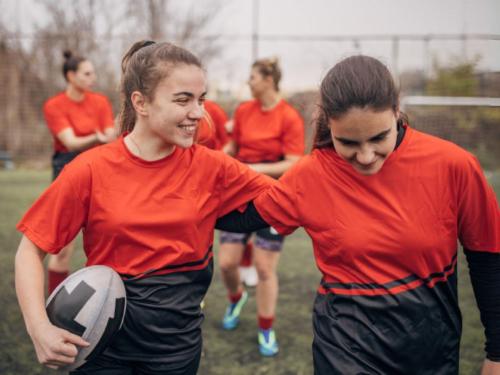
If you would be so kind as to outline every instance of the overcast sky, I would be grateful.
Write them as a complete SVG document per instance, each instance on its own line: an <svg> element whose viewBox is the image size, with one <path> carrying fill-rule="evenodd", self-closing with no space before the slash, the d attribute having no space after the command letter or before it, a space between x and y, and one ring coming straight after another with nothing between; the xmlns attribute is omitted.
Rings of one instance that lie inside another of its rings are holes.
<svg viewBox="0 0 500 375"><path fill-rule="evenodd" d="M360 41L358 45L351 41L334 42L309 40L269 41L264 36L291 35L307 36L374 35L489 34L500 36L500 0L220 0L226 5L213 23L213 32L222 34L223 49L221 57L208 63L209 76L212 86L235 89L243 96L247 94L245 84L252 59L252 46L251 42L253 5L258 1L259 13L258 31L262 38L259 43L259 57L279 56L283 67L283 90L288 91L307 88L316 88L325 72L338 60L353 53L365 53L380 58L390 66L393 71L413 69L429 69L433 56L437 56L442 64L452 63L461 59L480 55L479 69L500 71L500 40L490 41L441 41L431 40L427 46L421 41L400 41L397 59L394 59L391 41ZM36 19L40 22L40 7L36 0L0 0L4 20L9 20L28 32ZM170 0L182 5L196 1L197 6L210 6L212 0ZM60 0L60 4L71 4L71 0Z"/></svg>

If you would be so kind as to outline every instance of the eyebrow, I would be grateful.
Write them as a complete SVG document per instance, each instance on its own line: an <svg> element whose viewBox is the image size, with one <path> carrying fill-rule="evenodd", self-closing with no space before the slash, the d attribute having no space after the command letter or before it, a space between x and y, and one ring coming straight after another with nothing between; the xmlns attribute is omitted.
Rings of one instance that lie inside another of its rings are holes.
<svg viewBox="0 0 500 375"><path fill-rule="evenodd" d="M377 139L381 138L387 135L391 130L391 128L388 129L383 131L372 137L367 140L369 141L373 141ZM341 137L333 137L337 140L343 142L356 143L356 144L360 142Z"/></svg>
<svg viewBox="0 0 500 375"><path fill-rule="evenodd" d="M177 92L179 93L175 93L172 95L176 97L183 96L187 96L191 98L193 98L195 95L193 93L189 92ZM207 92L205 92L201 94L200 97L206 96Z"/></svg>

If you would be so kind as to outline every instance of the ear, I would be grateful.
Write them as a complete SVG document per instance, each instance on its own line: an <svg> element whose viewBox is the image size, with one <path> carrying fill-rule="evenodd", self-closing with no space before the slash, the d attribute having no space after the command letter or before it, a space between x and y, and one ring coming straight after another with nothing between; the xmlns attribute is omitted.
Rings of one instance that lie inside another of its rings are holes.
<svg viewBox="0 0 500 375"><path fill-rule="evenodd" d="M134 91L131 95L131 101L134 108L134 109L138 115L147 116L148 116L148 108L146 99L143 94L138 91Z"/></svg>

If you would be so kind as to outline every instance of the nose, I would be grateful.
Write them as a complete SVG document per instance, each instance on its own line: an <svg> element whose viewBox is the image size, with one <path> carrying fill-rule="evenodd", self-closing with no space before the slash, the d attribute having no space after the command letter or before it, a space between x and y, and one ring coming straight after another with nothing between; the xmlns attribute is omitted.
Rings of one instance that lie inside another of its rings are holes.
<svg viewBox="0 0 500 375"><path fill-rule="evenodd" d="M358 151L356 154L356 160L359 164L364 165L368 165L374 162L376 157L375 151L370 147L368 146L362 146Z"/></svg>
<svg viewBox="0 0 500 375"><path fill-rule="evenodd" d="M189 117L192 119L198 120L202 118L203 118L205 112L204 110L204 106L203 104L195 103L193 107L189 113Z"/></svg>

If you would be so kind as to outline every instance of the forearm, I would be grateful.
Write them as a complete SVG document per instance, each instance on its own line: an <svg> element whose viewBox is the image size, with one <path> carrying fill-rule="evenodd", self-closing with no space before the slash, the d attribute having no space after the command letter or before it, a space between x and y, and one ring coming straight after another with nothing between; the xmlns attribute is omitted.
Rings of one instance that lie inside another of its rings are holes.
<svg viewBox="0 0 500 375"><path fill-rule="evenodd" d="M100 144L97 134L95 133L85 136L80 136L68 137L64 139L65 140L60 139L64 146L70 151L82 151L94 146Z"/></svg>
<svg viewBox="0 0 500 375"><path fill-rule="evenodd" d="M237 151L237 147L235 142L231 140L225 144L222 148L222 151L227 154L234 157L236 155Z"/></svg>
<svg viewBox="0 0 500 375"><path fill-rule="evenodd" d="M45 308L44 293L44 276L43 259L45 254L39 249L25 236L23 236L15 257L15 287L18 300L25 322L28 333L30 334L40 326L49 323Z"/></svg>
<svg viewBox="0 0 500 375"><path fill-rule="evenodd" d="M269 225L260 215L251 201L243 213L236 210L218 219L214 228L230 232L242 233L251 232L264 228L269 227Z"/></svg>
<svg viewBox="0 0 500 375"><path fill-rule="evenodd" d="M500 362L500 254L476 251L465 249L465 252L469 266L472 285L476 299L480 312L480 317L485 329L486 342L485 349L489 360L496 362Z"/></svg>
<svg viewBox="0 0 500 375"><path fill-rule="evenodd" d="M111 126L104 129L104 134L110 141L116 139L117 135L117 131L116 131L115 127Z"/></svg>
<svg viewBox="0 0 500 375"><path fill-rule="evenodd" d="M297 160L290 160L286 159L281 161L272 163L262 163L248 164L250 168L257 172L267 175L274 178L278 178L292 166Z"/></svg>

